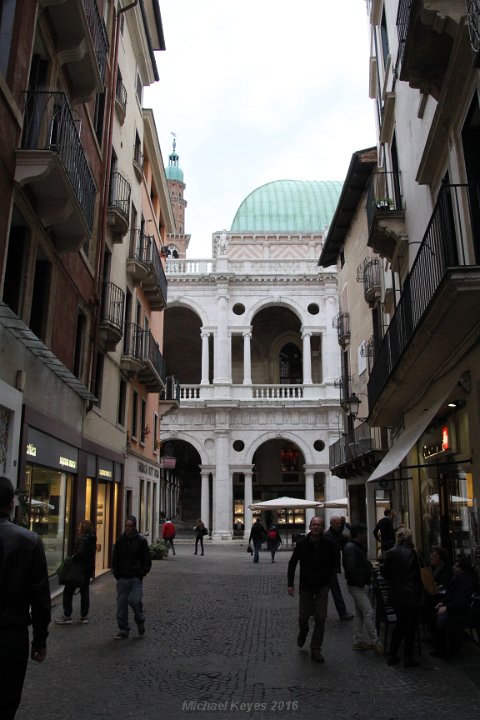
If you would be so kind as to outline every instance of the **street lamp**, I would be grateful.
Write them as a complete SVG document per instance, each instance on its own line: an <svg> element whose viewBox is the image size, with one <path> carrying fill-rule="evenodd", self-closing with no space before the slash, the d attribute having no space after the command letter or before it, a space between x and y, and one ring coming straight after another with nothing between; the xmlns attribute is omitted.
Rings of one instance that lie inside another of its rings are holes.
<svg viewBox="0 0 480 720"><path fill-rule="evenodd" d="M359 410L359 406L361 401L356 394L352 392L346 403L348 407L347 413L354 419L357 417Z"/></svg>

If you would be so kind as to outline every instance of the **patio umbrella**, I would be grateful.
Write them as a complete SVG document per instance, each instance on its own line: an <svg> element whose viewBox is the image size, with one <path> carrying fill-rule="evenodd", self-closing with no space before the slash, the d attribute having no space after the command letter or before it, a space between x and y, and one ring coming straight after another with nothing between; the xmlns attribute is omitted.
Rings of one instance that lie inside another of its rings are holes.
<svg viewBox="0 0 480 720"><path fill-rule="evenodd" d="M342 508L344 509L348 507L348 500L345 496L345 498L339 498L326 501L320 503L320 507L327 508Z"/></svg>
<svg viewBox="0 0 480 720"><path fill-rule="evenodd" d="M256 503L249 505L249 508L253 510L285 510L285 534L286 544L288 544L287 517L287 510L292 509L301 509L321 507L322 503L312 500L284 496L279 498L278 498Z"/></svg>

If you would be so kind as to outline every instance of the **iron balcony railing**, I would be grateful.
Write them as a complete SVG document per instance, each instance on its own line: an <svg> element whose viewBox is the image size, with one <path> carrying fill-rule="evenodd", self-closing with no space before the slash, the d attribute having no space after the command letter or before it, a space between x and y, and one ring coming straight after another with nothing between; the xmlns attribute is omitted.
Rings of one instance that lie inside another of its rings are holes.
<svg viewBox="0 0 480 720"><path fill-rule="evenodd" d="M398 49L398 57L397 61L398 67L401 65L403 59L405 48L410 18L416 2L418 0L400 0L398 7L396 25L397 23Z"/></svg>
<svg viewBox="0 0 480 720"><path fill-rule="evenodd" d="M139 361L143 359L144 354L143 349L143 336L144 332L142 328L135 323L126 323L125 328L123 348L123 354L126 356L132 357Z"/></svg>
<svg viewBox="0 0 480 720"><path fill-rule="evenodd" d="M150 331L144 331L144 340L143 344L144 348L143 360L149 363L163 383L165 383L166 377L166 364L158 344L153 337Z"/></svg>
<svg viewBox="0 0 480 720"><path fill-rule="evenodd" d="M339 313L333 320L333 325L337 330L338 343L342 344L350 337L349 314L347 313Z"/></svg>
<svg viewBox="0 0 480 720"><path fill-rule="evenodd" d="M397 365L449 268L467 265L464 253L465 243L464 228L477 222L480 214L480 186L464 185L444 185L439 194L432 215L412 266L403 286L401 295L394 314L377 353L368 384L369 407L372 408ZM462 248L461 257L456 248ZM467 213L470 217L465 221Z"/></svg>
<svg viewBox="0 0 480 720"><path fill-rule="evenodd" d="M176 380L174 376L166 376L165 387L160 396L160 400L165 401L175 401L180 404L181 386Z"/></svg>
<svg viewBox="0 0 480 720"><path fill-rule="evenodd" d="M117 77L116 86L115 99L120 105L124 113L126 112L127 98L127 91L120 77Z"/></svg>
<svg viewBox="0 0 480 720"><path fill-rule="evenodd" d="M101 314L102 321L109 322L120 330L123 328L123 321L125 294L124 291L112 282L105 282L103 286Z"/></svg>
<svg viewBox="0 0 480 720"><path fill-rule="evenodd" d="M403 201L401 193L400 180L398 173L392 172L377 172L372 175L368 186L366 207L368 228L370 233L374 219L379 215L390 212L403 210Z"/></svg>
<svg viewBox="0 0 480 720"><path fill-rule="evenodd" d="M80 206L85 216L89 229L93 230L93 222L96 188L73 117L66 95L62 92L40 91L28 91L26 95L22 149L51 151L56 153L61 160Z"/></svg>
<svg viewBox="0 0 480 720"><path fill-rule="evenodd" d="M141 146L139 144L135 144L137 145L134 145L134 160L137 165L141 168L143 169L144 160L144 156L141 150Z"/></svg>
<svg viewBox="0 0 480 720"><path fill-rule="evenodd" d="M104 21L99 12L96 0L82 0L82 3L92 39L100 75L103 83L105 80L105 75L108 53L108 37Z"/></svg>
<svg viewBox="0 0 480 720"><path fill-rule="evenodd" d="M156 283L159 288L166 305L167 299L168 283L162 261L153 236L146 236L143 231L138 229L133 231L133 258L147 265L151 265Z"/></svg>
<svg viewBox="0 0 480 720"><path fill-rule="evenodd" d="M364 297L367 302L371 301L381 286L381 280L379 260L371 258L365 265L363 273L363 277Z"/></svg>
<svg viewBox="0 0 480 720"><path fill-rule="evenodd" d="M329 446L329 466L331 470L361 457L372 451L387 450L385 439L382 435L382 429L377 427L371 428L365 421L353 429L353 433L343 435L338 441Z"/></svg>
<svg viewBox="0 0 480 720"><path fill-rule="evenodd" d="M480 63L480 0L466 0L466 6L468 26L470 41L472 49L475 54L475 63L478 67Z"/></svg>
<svg viewBox="0 0 480 720"><path fill-rule="evenodd" d="M118 210L128 221L129 211L131 191L131 185L121 173L117 171L111 174L110 184L109 207Z"/></svg>

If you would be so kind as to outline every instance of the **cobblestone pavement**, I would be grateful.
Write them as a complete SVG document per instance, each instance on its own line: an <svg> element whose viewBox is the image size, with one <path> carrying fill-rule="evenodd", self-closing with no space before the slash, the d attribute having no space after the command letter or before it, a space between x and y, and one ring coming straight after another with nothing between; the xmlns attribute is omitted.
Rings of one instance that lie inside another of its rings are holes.
<svg viewBox="0 0 480 720"><path fill-rule="evenodd" d="M286 570L290 552L280 552L274 565L265 551L256 566L244 549L206 545L206 556L193 556L191 545L177 546L177 556L156 562L144 583L147 637L139 640L135 626L128 640L115 641L115 582L109 574L98 579L91 588L91 617L89 625L51 626L47 660L41 665L30 662L17 720L81 720L126 718L184 720L196 718L296 718L306 720L339 716L353 720L375 719L388 720L471 720L480 710L480 649L466 642L460 660L448 662L431 658L425 643L420 668L387 667L384 658L370 651L352 651L352 623L339 622L331 599L324 646L325 664L312 663L307 645L301 651L296 647L298 597L292 598L286 593ZM53 618L61 615L61 598L55 600ZM74 615L79 612L79 597L74 597ZM345 593L350 608L352 599Z"/></svg>

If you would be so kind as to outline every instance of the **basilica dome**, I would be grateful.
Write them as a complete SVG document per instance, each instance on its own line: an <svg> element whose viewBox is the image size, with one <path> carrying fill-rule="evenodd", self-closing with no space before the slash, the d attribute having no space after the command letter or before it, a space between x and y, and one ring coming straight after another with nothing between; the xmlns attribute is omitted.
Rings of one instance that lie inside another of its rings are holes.
<svg viewBox="0 0 480 720"><path fill-rule="evenodd" d="M246 197L238 208L231 227L231 232L240 233L319 233L331 222L342 188L342 181L308 181L280 180L268 183L257 188Z"/></svg>

